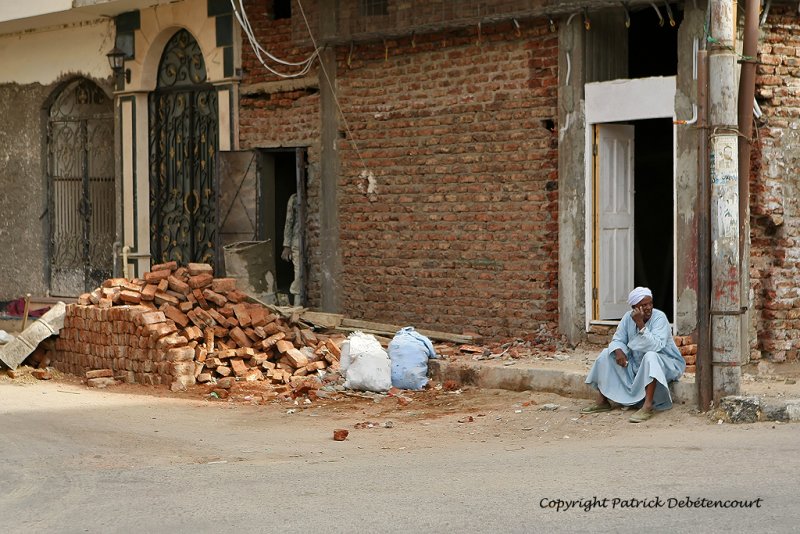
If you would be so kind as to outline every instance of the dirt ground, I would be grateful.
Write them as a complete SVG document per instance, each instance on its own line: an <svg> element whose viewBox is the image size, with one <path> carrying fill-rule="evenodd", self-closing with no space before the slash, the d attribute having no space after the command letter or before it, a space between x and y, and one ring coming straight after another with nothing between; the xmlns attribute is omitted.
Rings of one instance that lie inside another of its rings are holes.
<svg viewBox="0 0 800 534"><path fill-rule="evenodd" d="M167 386L149 386L134 384L120 384L104 390L113 398L121 396L141 396L242 409L249 405L265 411L301 416L305 415L336 421L347 419L357 423L375 423L365 430L377 429L386 422L417 422L423 429L434 421L452 423L467 429L476 427L514 430L528 436L532 433L544 440L556 439L557 434L569 435L569 439L579 439L589 432L613 433L616 424L627 425L628 412L623 410L592 416L579 415L579 409L589 401L561 397L550 393L514 392L497 390L457 389L454 385L433 383L430 389L420 392L404 392L389 396L351 391L341 392L319 392L319 398L302 394L295 399L280 399L266 382L236 383L228 399L217 399L209 395L213 386L197 385L182 393L172 393ZM449 344L435 344L438 354L449 361L469 361L489 366L536 367L586 373L603 347L584 343L574 349L551 345L542 351L535 343L520 341L472 347ZM742 395L759 395L766 398L800 398L800 362L773 363L761 362L743 366ZM698 414L694 406L676 406L673 410L661 413L648 424L657 426L683 424L691 419L706 424L706 416ZM87 389L81 378L51 370L54 384L75 394ZM35 388L40 382L24 371L14 380L0 371L0 384ZM541 408L549 404L558 405L553 411ZM694 381L694 375L685 375L684 380Z"/></svg>
<svg viewBox="0 0 800 534"><path fill-rule="evenodd" d="M498 390L458 389L449 384L434 384L427 390L416 392L403 391L394 396L355 392L320 392L321 397L314 400L301 396L295 399L270 398L270 389L262 383L236 384L228 399L220 400L208 396L209 386L196 386L183 393L172 393L167 387L122 384L102 390L89 389L76 377L60 375L49 381L39 381L29 376L12 380L6 376L0 377L0 386L15 403L24 403L23 398L45 394L61 403L81 405L82 399L99 398L110 408L135 402L156 406L175 403L208 409L211 415L221 409L286 422L290 418L299 419L331 435L335 428L347 429L353 438L367 433L387 440L387 447L411 446L432 432L444 439L484 442L488 440L521 443L534 439L542 443L612 436L633 426L645 428L692 427L716 424L690 406L677 405L671 410L660 413L645 425L635 425L627 421L632 411L619 409L603 414L583 415L578 412L589 401L562 397L555 394ZM402 434L402 439L391 438Z"/></svg>

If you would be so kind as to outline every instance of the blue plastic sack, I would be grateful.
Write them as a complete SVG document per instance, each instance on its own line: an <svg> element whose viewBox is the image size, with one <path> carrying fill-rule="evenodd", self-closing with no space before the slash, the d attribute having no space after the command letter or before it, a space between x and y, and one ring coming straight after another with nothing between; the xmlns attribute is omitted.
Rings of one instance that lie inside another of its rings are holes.
<svg viewBox="0 0 800 534"><path fill-rule="evenodd" d="M388 352L391 363L391 381L393 386L400 389L417 390L424 388L428 381L427 375L428 369L428 359L437 357L431 341L427 337L417 333L413 327L406 327L398 331L388 346Z"/></svg>

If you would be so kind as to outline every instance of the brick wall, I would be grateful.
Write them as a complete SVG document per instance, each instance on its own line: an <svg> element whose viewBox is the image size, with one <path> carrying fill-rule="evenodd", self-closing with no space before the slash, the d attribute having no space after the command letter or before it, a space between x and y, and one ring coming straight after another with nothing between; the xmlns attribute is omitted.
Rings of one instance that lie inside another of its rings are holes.
<svg viewBox="0 0 800 534"><path fill-rule="evenodd" d="M288 147L306 147L308 157L307 180L307 206L306 237L309 249L307 294L310 305L319 305L320 299L319 259L315 251L319 250L319 214L320 102L318 87L318 62L301 81L302 88L292 87L292 83L271 73L259 62L248 41L244 39L242 46L242 90L246 93L260 84L275 83L268 89L245 94L240 99L240 149ZM295 62L302 61L314 50L306 40L296 41L298 20L297 5L293 2L293 18L272 20L271 2L251 1L245 3L247 15L259 43L273 55L287 61ZM273 62L267 64L280 72L299 72L297 67L282 66ZM282 89L281 82L287 87Z"/></svg>
<svg viewBox="0 0 800 534"><path fill-rule="evenodd" d="M341 162L338 192L342 260L343 312L349 316L459 332L470 329L488 336L523 336L544 326L555 331L557 320L558 197L556 113L557 85L557 36L543 23L525 21L518 32L512 23L484 24L478 37L477 27L425 34L407 38L356 43L337 48L337 95L342 106L341 135L337 148ZM287 92L242 97L240 105L241 147L309 145L307 240L309 244L309 305L319 305L319 187L318 180L320 115L318 94ZM269 51L281 57L303 57L308 49L292 44L292 23L257 14L254 7L247 13ZM245 42L243 86L273 80L255 62Z"/></svg>
<svg viewBox="0 0 800 534"><path fill-rule="evenodd" d="M557 135L550 128L556 115L557 75L557 36L544 25L529 22L518 37L511 23L483 27L479 41L476 28L391 41L367 43L340 51L339 95L353 138L341 141L340 216L345 310L350 315L457 332L472 329L489 336L522 336L544 325L555 327L557 320Z"/></svg>
<svg viewBox="0 0 800 534"><path fill-rule="evenodd" d="M800 266L800 186L800 76L800 22L794 7L773 5L766 23L762 28L756 86L756 97L764 113L753 147L750 206L752 231L751 278L754 300L753 322L757 333L757 344L751 356L755 358L764 357L773 361L796 360L800 349L800 293L798 289L798 270Z"/></svg>

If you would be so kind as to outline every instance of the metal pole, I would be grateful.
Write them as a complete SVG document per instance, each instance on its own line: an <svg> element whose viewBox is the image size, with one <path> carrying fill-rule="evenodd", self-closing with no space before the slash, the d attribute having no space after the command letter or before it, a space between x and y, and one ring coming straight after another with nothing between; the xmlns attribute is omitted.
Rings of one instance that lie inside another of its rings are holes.
<svg viewBox="0 0 800 534"><path fill-rule="evenodd" d="M711 0L709 4L711 18L709 52L709 89L710 167L711 194L709 215L711 227L711 327L714 401L718 402L721 397L739 393L741 373L741 270L739 248L739 188L737 118L737 102L735 86L736 64L735 44L733 40L735 19L733 0Z"/></svg>
<svg viewBox="0 0 800 534"><path fill-rule="evenodd" d="M698 72L697 81L698 120L697 124L699 137L698 174L698 197L697 201L698 227L698 344L696 363L696 385L698 389L698 407L702 412L709 409L713 399L713 387L710 319L711 272L710 267L710 222L709 217L710 195L708 135L708 63L706 50L699 50L697 57Z"/></svg>
<svg viewBox="0 0 800 534"><path fill-rule="evenodd" d="M738 120L740 136L738 140L739 156L739 192L740 204L739 208L740 226L740 259L742 279L741 292L742 305L745 311L742 323L742 359L743 363L749 360L750 347L749 338L749 303L750 284L749 277L750 251L750 222L749 189L751 145L757 57L759 14L759 0L747 0L745 12L740 80L739 85Z"/></svg>

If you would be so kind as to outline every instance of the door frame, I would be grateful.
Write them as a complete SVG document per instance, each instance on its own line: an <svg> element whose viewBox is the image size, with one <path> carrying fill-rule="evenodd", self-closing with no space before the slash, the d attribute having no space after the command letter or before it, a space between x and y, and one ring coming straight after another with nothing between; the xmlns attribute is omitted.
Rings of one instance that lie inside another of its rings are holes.
<svg viewBox="0 0 800 534"><path fill-rule="evenodd" d="M595 236L595 157L593 148L595 141L595 124L663 118L676 119L675 108L676 76L633 79L620 79L604 82L585 83L585 210L584 249L585 299L585 330L589 331L591 324L617 325L619 321L602 321L594 319L593 293L595 272L594 258ZM673 241L673 310L677 310L677 206L676 202L677 146L677 129L673 124L673 178L672 182L673 204L673 219L672 223Z"/></svg>

